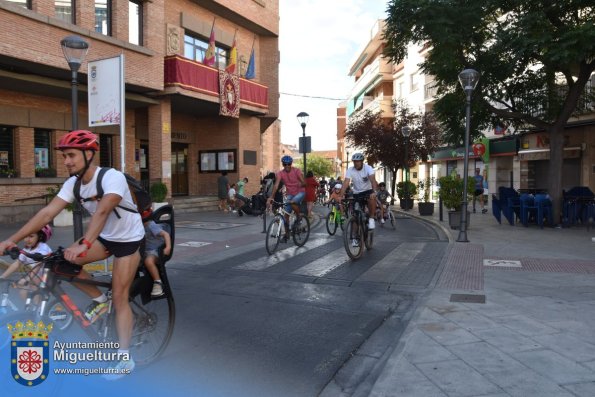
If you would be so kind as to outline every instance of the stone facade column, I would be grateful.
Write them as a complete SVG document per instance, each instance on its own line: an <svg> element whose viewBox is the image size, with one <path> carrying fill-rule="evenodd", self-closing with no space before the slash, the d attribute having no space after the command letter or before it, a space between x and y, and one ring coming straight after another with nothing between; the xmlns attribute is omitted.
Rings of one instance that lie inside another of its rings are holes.
<svg viewBox="0 0 595 397"><path fill-rule="evenodd" d="M63 163L62 152L58 151L54 151L55 155L52 161L52 166L55 167L57 174L56 172L57 177L61 178L65 178L69 177L68 171L66 169ZM55 130L53 140L55 147L60 140L65 134L70 131L64 130Z"/></svg>
<svg viewBox="0 0 595 397"><path fill-rule="evenodd" d="M18 176L22 178L29 178L35 176L34 136L34 129L25 127L16 127L14 135L15 142L14 165Z"/></svg>
<svg viewBox="0 0 595 397"><path fill-rule="evenodd" d="M160 181L166 184L168 188L168 197L171 197L171 102L169 98L163 98L160 104L149 106L148 111L149 160L150 180L152 182Z"/></svg>

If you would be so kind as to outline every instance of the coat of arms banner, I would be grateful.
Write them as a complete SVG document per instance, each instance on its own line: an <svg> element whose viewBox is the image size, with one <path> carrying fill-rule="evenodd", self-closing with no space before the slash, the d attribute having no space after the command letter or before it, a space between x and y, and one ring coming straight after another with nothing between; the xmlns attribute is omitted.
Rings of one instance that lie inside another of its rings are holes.
<svg viewBox="0 0 595 397"><path fill-rule="evenodd" d="M239 114L240 106L239 102L240 94L240 89L239 78L236 74L232 74L224 70L219 70L219 82L220 104L220 115L228 116L232 117L239 118Z"/></svg>

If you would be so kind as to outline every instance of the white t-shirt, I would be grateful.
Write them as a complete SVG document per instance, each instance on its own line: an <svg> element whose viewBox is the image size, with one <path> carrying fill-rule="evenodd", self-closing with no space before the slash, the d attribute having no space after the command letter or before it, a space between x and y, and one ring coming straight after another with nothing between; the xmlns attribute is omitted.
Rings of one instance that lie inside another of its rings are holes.
<svg viewBox="0 0 595 397"><path fill-rule="evenodd" d="M345 178L349 178L353 185L353 193L359 193L372 189L372 185L369 177L374 175L375 173L373 168L367 164L363 164L362 170L358 170L353 167L348 168Z"/></svg>
<svg viewBox="0 0 595 397"><path fill-rule="evenodd" d="M114 242L133 242L141 240L144 236L144 229L140 214L131 212L118 207L116 209L120 218L118 218L112 210L109 214L104 227L99 235L106 240ZM119 171L114 169L110 169L104 175L102 181L102 185L104 192L104 196L108 194L116 194L123 198L119 204L123 207L136 210L136 206L134 203L124 174ZM74 200L74 186L76 181L76 177L70 177L63 185L57 196L71 204ZM95 196L97 195L96 182L100 167L97 167L96 171L91 181L87 184L81 184L80 195L83 199ZM94 200L83 202L83 207L93 215L96 211L98 202Z"/></svg>
<svg viewBox="0 0 595 397"><path fill-rule="evenodd" d="M234 188L230 188L228 192L228 195L229 199L234 199L236 194L236 190Z"/></svg>
<svg viewBox="0 0 595 397"><path fill-rule="evenodd" d="M44 255L51 254L52 250L47 244L43 242L39 242L35 248L23 248L23 252L24 251L30 254L34 254L38 253ZM22 254L19 254L18 260L22 263L31 267L37 262L30 258Z"/></svg>

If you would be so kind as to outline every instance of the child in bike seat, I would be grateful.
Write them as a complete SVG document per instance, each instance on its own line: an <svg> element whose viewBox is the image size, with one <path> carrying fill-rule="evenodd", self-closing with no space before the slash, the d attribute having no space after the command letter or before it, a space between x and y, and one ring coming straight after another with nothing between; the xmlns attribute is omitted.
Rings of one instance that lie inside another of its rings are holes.
<svg viewBox="0 0 595 397"><path fill-rule="evenodd" d="M21 266L26 267L27 275L19 280L17 284L22 300L26 299L27 292L24 288L31 283L31 288L35 288L34 285L38 285L42 270L38 263L24 255L20 254L17 260L10 265L0 277L1 278L6 278L11 274L18 270ZM25 246L22 250L32 255L38 253L44 255L52 254L52 249L45 243L52 237L52 229L50 225L46 225L36 233L28 234L24 239Z"/></svg>
<svg viewBox="0 0 595 397"><path fill-rule="evenodd" d="M339 204L339 207L342 212L343 210L343 206L341 202L342 202L343 197L341 194L342 184L338 183L336 183L328 201L324 204L328 204L334 201L335 202Z"/></svg>
<svg viewBox="0 0 595 397"><path fill-rule="evenodd" d="M152 212L143 214L143 222L145 230L145 248L144 265L151 276L153 280L153 286L151 294L152 297L156 298L164 295L163 286L157 267L157 262L159 258L158 249L164 245L163 253L168 256L171 251L171 241L170 234L164 229L163 225L154 222L151 218Z"/></svg>
<svg viewBox="0 0 595 397"><path fill-rule="evenodd" d="M380 210L380 221L383 225L385 222L387 206L387 201L391 196L386 189L386 185L384 181L378 184L379 191L376 196L379 210Z"/></svg>

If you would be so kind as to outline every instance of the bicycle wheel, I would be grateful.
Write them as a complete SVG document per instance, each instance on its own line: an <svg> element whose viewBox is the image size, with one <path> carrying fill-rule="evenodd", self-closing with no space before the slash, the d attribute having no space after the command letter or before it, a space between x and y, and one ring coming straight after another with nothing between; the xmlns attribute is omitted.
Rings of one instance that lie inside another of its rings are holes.
<svg viewBox="0 0 595 397"><path fill-rule="evenodd" d="M393 213L389 209L389 212L388 213L390 222L393 229L393 230L396 229L396 221Z"/></svg>
<svg viewBox="0 0 595 397"><path fill-rule="evenodd" d="M154 299L150 298L150 290L148 291L149 298L146 293L138 295L131 299L130 304L132 311L134 320L134 324L130 346L131 354L137 364L142 365L148 364L161 355L166 348L171 338L175 321L175 306L172 294L168 286L164 285L166 292L165 297Z"/></svg>
<svg viewBox="0 0 595 397"><path fill-rule="evenodd" d="M277 250L280 240L284 234L284 222L281 217L281 216L276 215L269 224L267 231L265 242L266 249L269 255L271 255Z"/></svg>
<svg viewBox="0 0 595 397"><path fill-rule="evenodd" d="M326 228L329 235L334 235L336 232L337 228L337 224L336 219L337 217L334 209L327 215L326 220Z"/></svg>
<svg viewBox="0 0 595 397"><path fill-rule="evenodd" d="M307 241L309 237L310 231L310 224L309 220L307 216L301 216L294 222L293 229L293 240L296 246L300 247L304 245Z"/></svg>
<svg viewBox="0 0 595 397"><path fill-rule="evenodd" d="M367 250L371 250L373 246L374 232L374 230L371 230L367 228L366 229L364 232L364 240Z"/></svg>
<svg viewBox="0 0 595 397"><path fill-rule="evenodd" d="M344 245L346 251L348 255L352 259L357 259L361 257L363 252L363 230L359 225L355 217L352 217L347 220L345 227L345 231L343 235Z"/></svg>

